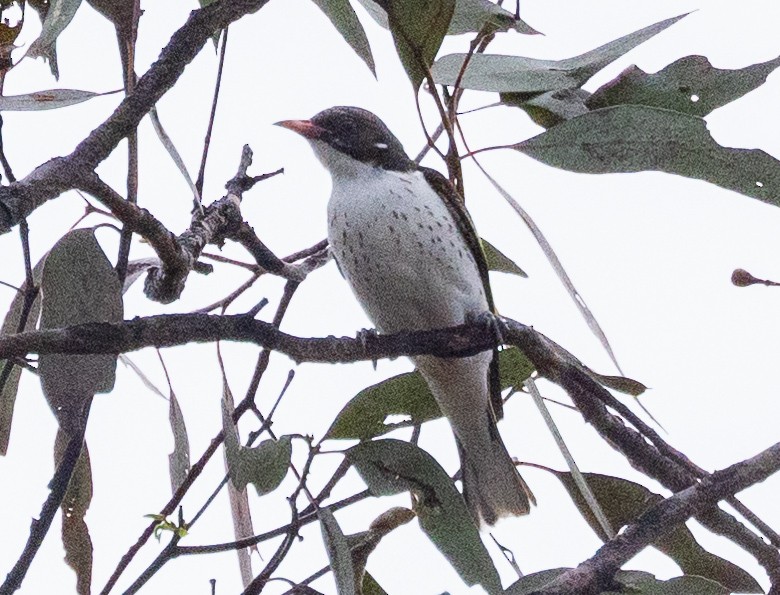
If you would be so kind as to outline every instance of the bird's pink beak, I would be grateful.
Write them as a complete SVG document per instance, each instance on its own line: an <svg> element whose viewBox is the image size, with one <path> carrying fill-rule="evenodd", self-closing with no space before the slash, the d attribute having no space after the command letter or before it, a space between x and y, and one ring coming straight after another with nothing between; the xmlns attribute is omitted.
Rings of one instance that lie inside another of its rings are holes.
<svg viewBox="0 0 780 595"><path fill-rule="evenodd" d="M322 128L314 124L309 120L285 120L274 123L275 125L283 127L293 131L308 139L312 139L313 140L321 138L325 130Z"/></svg>

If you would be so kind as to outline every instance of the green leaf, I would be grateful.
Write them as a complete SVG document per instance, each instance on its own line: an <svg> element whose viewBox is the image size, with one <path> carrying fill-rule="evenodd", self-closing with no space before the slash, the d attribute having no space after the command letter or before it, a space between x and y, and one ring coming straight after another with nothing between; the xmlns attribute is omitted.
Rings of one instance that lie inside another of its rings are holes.
<svg viewBox="0 0 780 595"><path fill-rule="evenodd" d="M535 123L545 128L549 128L572 118L586 113L590 111L585 102L590 94L582 89L563 89L530 96L525 93L500 93L501 103L512 106L519 107L527 113Z"/></svg>
<svg viewBox="0 0 780 595"><path fill-rule="evenodd" d="M48 255L44 264L41 283L41 329L57 329L90 322L120 322L123 316L121 288L114 269L96 240L92 229L77 229L67 233L56 243ZM84 404L97 393L110 392L114 386L117 354L76 355L52 353L40 355L38 369L44 395L60 421L64 421L63 415L79 414Z"/></svg>
<svg viewBox="0 0 780 595"><path fill-rule="evenodd" d="M475 54L471 56L461 81L461 88L498 92L542 93L548 91L580 87L599 71L634 48L667 28L685 16L680 15L646 27L578 56L562 60L544 60L515 56L483 54ZM436 83L453 86L457 80L467 54L452 54L443 57L434 64L432 69Z"/></svg>
<svg viewBox="0 0 780 595"><path fill-rule="evenodd" d="M685 574L701 576L723 585L736 592L749 593L762 593L760 587L753 577L739 567L728 561L704 550L684 524L680 524L652 545L675 561ZM612 528L616 531L633 522L641 515L664 498L660 495L654 493L642 485L625 479L593 473L584 473L586 480L608 519ZM554 471L552 472L563 484L582 516L603 542L607 537L580 493L570 473Z"/></svg>
<svg viewBox="0 0 780 595"><path fill-rule="evenodd" d="M57 38L71 22L82 0L50 0L39 37L32 42L27 51L26 56L35 57L42 57L49 63L50 69L55 78L59 80L59 74L56 51L56 42Z"/></svg>
<svg viewBox="0 0 780 595"><path fill-rule="evenodd" d="M405 427L441 417L441 412L422 376L417 371L398 375L362 390L343 408L325 435L326 439L355 439L366 440L386 433L399 428ZM388 416L404 416L408 419L396 422L386 422Z"/></svg>
<svg viewBox="0 0 780 595"><path fill-rule="evenodd" d="M62 512L62 539L66 562L76 573L77 581L76 592L80 595L88 595L90 591L93 561L93 546L84 518L90 505L93 493L92 473L88 448L85 441L83 446L60 507ZM60 428L56 436L54 452L55 468L59 465L71 436Z"/></svg>
<svg viewBox="0 0 780 595"><path fill-rule="evenodd" d="M370 573L366 572L363 576L361 592L361 595L388 595L386 591L380 586Z"/></svg>
<svg viewBox="0 0 780 595"><path fill-rule="evenodd" d="M354 466L375 496L390 495L410 490L416 498L415 510L422 528L431 540L449 561L467 585L481 584L490 594L502 592L500 579L462 497L447 474L429 454L413 444L397 440L385 439L360 443L346 452L346 457Z"/></svg>
<svg viewBox="0 0 780 595"><path fill-rule="evenodd" d="M714 68L706 57L696 55L683 57L656 73L648 74L636 66L630 66L614 80L597 90L586 102L591 110L622 104L638 104L669 109L701 117L724 105L741 97L763 84L768 76L780 65L780 57L744 68L732 70Z"/></svg>
<svg viewBox="0 0 780 595"><path fill-rule="evenodd" d="M338 595L357 595L358 592L355 587L355 576L350 549L347 539L341 530L331 511L327 508L318 508L317 512L320 522L323 539L332 571L335 579Z"/></svg>
<svg viewBox="0 0 780 595"><path fill-rule="evenodd" d="M22 368L7 360L0 360L0 456L4 456L7 452L12 424L14 409ZM18 331L22 332L33 329L40 313L40 291L36 296L30 308L23 328L19 327L23 311L26 288L26 281L14 297L0 329L0 335L13 334ZM45 260L45 256L33 267L33 281L36 286L40 283Z"/></svg>
<svg viewBox="0 0 780 595"><path fill-rule="evenodd" d="M446 34L453 35L474 32L479 32L488 23L494 31L507 31L511 29L523 34L536 35L540 34L521 19L517 18L510 12L489 0L456 0L454 12Z"/></svg>
<svg viewBox="0 0 780 595"><path fill-rule="evenodd" d="M541 590L543 587L571 569L572 568L558 568L545 570L527 575L522 577L506 589L505 595L526 595Z"/></svg>
<svg viewBox="0 0 780 595"><path fill-rule="evenodd" d="M340 412L325 435L325 439L352 439L367 440L397 429L423 423L443 416L430 390L418 371L398 375L366 388L356 395ZM500 373L502 389L512 386L518 390L534 370L533 366L519 349L513 347L500 351L499 356ZM389 421L388 416L403 416L401 421Z"/></svg>
<svg viewBox="0 0 780 595"><path fill-rule="evenodd" d="M528 276L521 268L494 246L486 240L482 238L481 242L489 270L499 272L517 275L521 277L527 278Z"/></svg>
<svg viewBox="0 0 780 595"><path fill-rule="evenodd" d="M181 409L173 389L171 388L168 395L169 405L169 420L174 442L174 450L168 455L169 463L169 471L171 482L172 494L175 494L184 481L190 469L190 450L187 430Z"/></svg>
<svg viewBox="0 0 780 595"><path fill-rule="evenodd" d="M727 595L731 592L718 583L699 576L687 576L677 577L667 580L659 580L649 573L640 571L619 571L615 576L615 580L625 587L621 592L607 591L601 595L620 595L626 592L643 595Z"/></svg>
<svg viewBox="0 0 780 595"><path fill-rule="evenodd" d="M225 450L229 476L235 488L240 491L245 489L248 483L252 483L256 489L257 493L262 496L276 489L281 483L287 474L292 454L291 437L287 435L281 437L277 440L265 440L255 447L245 447L239 443L238 431L232 419L228 406L223 399L222 403L223 425L225 436Z"/></svg>
<svg viewBox="0 0 780 595"><path fill-rule="evenodd" d="M608 173L650 171L661 171L706 181L780 207L780 161L760 150L735 149L720 146L712 138L703 119L674 111L642 106L627 105L602 109L574 118L514 146L517 150L549 165L571 171L586 173Z"/></svg>
<svg viewBox="0 0 780 595"><path fill-rule="evenodd" d="M355 52L364 62L376 78L376 73L374 61L370 46L364 29L348 0L312 0L325 14L339 33Z"/></svg>
<svg viewBox="0 0 780 595"><path fill-rule="evenodd" d="M447 35L453 35L479 31L487 21L498 31L506 31L512 28L520 33L533 35L540 34L521 19L515 19L513 14L489 0L455 0L455 6L452 18L448 27ZM375 22L385 29L389 29L387 14L383 8L374 0L358 0Z"/></svg>
<svg viewBox="0 0 780 595"><path fill-rule="evenodd" d="M454 11L455 0L382 0L377 3L385 10L399 56L415 91L419 88L432 64L444 38Z"/></svg>

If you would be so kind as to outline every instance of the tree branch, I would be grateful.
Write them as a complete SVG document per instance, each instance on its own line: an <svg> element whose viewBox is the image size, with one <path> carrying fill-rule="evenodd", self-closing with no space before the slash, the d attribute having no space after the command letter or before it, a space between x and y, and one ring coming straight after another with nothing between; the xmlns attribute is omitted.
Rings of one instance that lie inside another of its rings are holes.
<svg viewBox="0 0 780 595"><path fill-rule="evenodd" d="M147 113L176 82L188 64L195 58L212 34L249 13L255 12L264 6L269 0L223 0L192 12L186 23L174 33L158 59L138 81L133 92L124 98L112 115L86 137L70 155L53 159L39 166L21 181L0 187L0 233L6 233L44 203L75 187L77 177L91 171L112 153L118 144L133 131Z"/></svg>
<svg viewBox="0 0 780 595"><path fill-rule="evenodd" d="M547 595L588 595L611 589L614 575L623 565L647 546L669 532L676 526L703 511L712 507L718 502L766 479L780 469L780 442L753 457L703 478L701 482L672 496L652 507L614 539L602 546L593 557L559 577L537 593Z"/></svg>

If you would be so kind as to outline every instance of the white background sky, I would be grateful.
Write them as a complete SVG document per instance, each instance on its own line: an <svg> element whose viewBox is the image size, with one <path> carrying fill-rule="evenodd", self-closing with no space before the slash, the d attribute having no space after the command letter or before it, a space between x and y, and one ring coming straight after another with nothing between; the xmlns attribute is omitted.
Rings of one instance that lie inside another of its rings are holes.
<svg viewBox="0 0 780 595"><path fill-rule="evenodd" d="M656 173L592 176L561 172L514 153L486 153L481 161L539 223L607 334L625 372L652 388L642 400L668 429L670 442L706 469L718 469L752 455L778 440L777 368L780 327L776 313L777 291L761 287L737 289L728 282L733 268L742 267L761 277L779 278L779 209L701 182ZM413 155L424 144L409 84L394 53L391 38L357 7L377 60L378 83L310 1L277 0L231 27L224 81L204 193L207 202L220 197L246 142L255 150L254 174L286 167L286 174L258 186L244 198L243 213L264 241L281 256L323 239L329 179L301 139L270 124L281 119L306 117L335 104L360 105L380 115ZM683 55L705 54L717 68L738 68L780 55L779 7L772 1L720 2L524 1L522 17L545 36L499 35L490 52L558 59L579 54L636 29L692 9L700 9L609 67L586 85L592 91L632 64L653 72ZM167 405L120 364L115 392L95 398L87 436L92 456L95 496L87 518L95 547L94 590L100 589L124 552L170 495L166 456L172 447ZM614 373L611 364L560 285L530 234L469 162L464 163L468 203L480 233L519 263L531 278L493 276L497 305L503 314L535 326L599 372ZM18 556L47 492L56 426L33 375L24 374L8 456L0 460L0 576L4 576ZM600 545L554 478L541 470L523 471L540 504L529 517L502 522L494 535L514 551L524 572L578 564ZM85 4L59 41L61 80L55 83L42 62L27 60L8 75L5 92L10 95L56 87L108 91L122 86L113 28ZM277 414L274 430L322 435L344 403L362 388L411 367L406 360L344 366L302 365ZM66 154L117 106L118 94L55 112L3 113L5 150L18 178L49 157ZM466 593L466 588L413 522L390 534L371 557L368 569L389 593ZM189 430L194 460L220 428L221 381L212 344L164 351ZM209 44L159 104L160 117L195 177L212 93L217 57ZM303 336L350 335L369 324L331 263L302 284L282 328ZM780 158L780 122L777 115L780 75L772 75L763 87L706 118L711 132L721 145L762 149ZM140 127L140 201L176 233L188 226L191 199L185 184L157 140L147 118ZM220 595L241 590L234 552L170 562L145 588L147 593L207 593L213 577ZM519 459L561 469L565 466L531 401L519 395L511 400L500 428L511 453ZM555 407L553 413L583 470L625 476L658 490L655 483L638 475L573 412ZM139 282L126 296L125 317L165 312L187 312L217 300L246 278L245 273L220 266L211 277L192 276L181 300L166 307L144 300ZM136 71L144 73L168 38L184 21L195 2L143 2ZM522 140L541 131L519 110L497 108L461 118L472 148ZM72 592L76 578L62 561L58 519L26 578L21 593ZM82 200L71 192L37 210L30 219L35 260L82 214ZM317 526L310 525L278 573L299 580L326 564ZM204 545L233 539L226 497L221 497L183 543ZM289 521L286 497L295 485L290 475L278 492L259 499L250 494L257 533ZM346 534L363 530L376 515L394 505L408 505L407 496L368 501L336 515ZM225 344L224 352L233 393L242 395L252 373L257 349ZM457 455L445 421L425 425L421 443L451 472L457 470ZM777 497L780 480L776 477L741 494L744 501L773 526L780 527ZM1 280L18 284L23 279L18 233L0 236ZM293 363L276 355L259 391L258 405L267 412ZM766 586L766 577L746 553L690 524L714 552L748 568ZM223 465L217 456L183 504L190 517L221 478ZM680 573L676 566L662 555L645 551L630 564L666 578ZM283 284L271 278L262 281L232 310L239 313L266 295L274 305ZM124 144L98 171L120 192L124 189ZM131 356L160 387L166 386L156 355L151 349ZM120 593L162 547L151 541L123 577ZM463 109L495 102L495 95L470 92L464 97ZM339 459L332 455L319 462L315 491ZM116 254L116 235L104 229L98 235L112 261ZM448 38L440 55L467 49L468 37ZM363 488L355 474L334 496L338 498ZM512 568L496 557L504 584L514 581ZM148 247L134 243L131 259L151 254ZM11 291L0 287L0 307L11 302ZM432 106L423 100L430 128L436 126ZM279 542L259 547L267 561ZM330 593L334 585L325 578L313 586ZM562 397L555 387L542 383L544 395ZM31 24L19 42L29 43L36 26ZM280 593L288 587L273 582L265 592ZM248 260L234 245L223 253ZM306 452L296 447L295 458L302 464ZM332 451L348 445L327 442ZM433 157L427 164L444 169Z"/></svg>

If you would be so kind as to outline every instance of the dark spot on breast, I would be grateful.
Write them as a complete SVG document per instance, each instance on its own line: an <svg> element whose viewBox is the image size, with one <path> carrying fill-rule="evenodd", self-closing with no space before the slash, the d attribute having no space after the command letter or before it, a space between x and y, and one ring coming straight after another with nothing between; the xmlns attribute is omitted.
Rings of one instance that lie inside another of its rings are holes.
<svg viewBox="0 0 780 595"><path fill-rule="evenodd" d="M363 233L360 230L358 233L359 246L362 248L365 248L364 239Z"/></svg>
<svg viewBox="0 0 780 595"><path fill-rule="evenodd" d="M429 231L433 231L433 227L431 225L427 225L427 227Z"/></svg>
<svg viewBox="0 0 780 595"><path fill-rule="evenodd" d="M441 228L443 228L443 225L441 221L436 221L437 225Z"/></svg>
<svg viewBox="0 0 780 595"><path fill-rule="evenodd" d="M401 218L405 221L409 220L406 214L402 212L401 214Z"/></svg>
<svg viewBox="0 0 780 595"><path fill-rule="evenodd" d="M463 253L461 249L458 249L458 254L461 259L463 258Z"/></svg>
<svg viewBox="0 0 780 595"><path fill-rule="evenodd" d="M418 228L423 229L424 229L424 225L423 224L418 222L417 225Z"/></svg>
<svg viewBox="0 0 780 595"><path fill-rule="evenodd" d="M345 244L347 241L347 234L346 229L342 229L342 240Z"/></svg>
<svg viewBox="0 0 780 595"><path fill-rule="evenodd" d="M420 207L416 206L414 206L414 209L418 212L422 212Z"/></svg>
<svg viewBox="0 0 780 595"><path fill-rule="evenodd" d="M394 234L395 232L394 226L388 225L388 229L391 234Z"/></svg>
<svg viewBox="0 0 780 595"><path fill-rule="evenodd" d="M393 210L392 213L392 214L395 219L399 219L399 215L397 211Z"/></svg>

